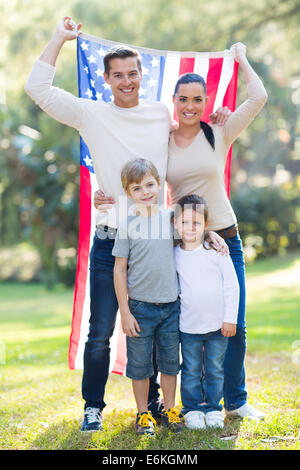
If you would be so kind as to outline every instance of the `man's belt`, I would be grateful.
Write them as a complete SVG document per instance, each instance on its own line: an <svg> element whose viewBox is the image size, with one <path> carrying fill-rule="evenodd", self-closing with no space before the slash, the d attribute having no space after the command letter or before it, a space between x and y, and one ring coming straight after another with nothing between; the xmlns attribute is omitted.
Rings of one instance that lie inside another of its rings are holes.
<svg viewBox="0 0 300 470"><path fill-rule="evenodd" d="M238 227L237 225L233 225L231 226L226 228L218 231L215 232L224 239L232 238L238 234Z"/></svg>

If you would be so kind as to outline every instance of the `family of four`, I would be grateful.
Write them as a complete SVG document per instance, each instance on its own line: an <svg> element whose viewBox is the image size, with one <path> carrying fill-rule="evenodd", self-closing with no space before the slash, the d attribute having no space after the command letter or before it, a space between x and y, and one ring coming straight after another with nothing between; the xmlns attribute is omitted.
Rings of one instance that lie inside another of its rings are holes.
<svg viewBox="0 0 300 470"><path fill-rule="evenodd" d="M58 25L54 34L34 66L25 88L34 101L51 117L78 130L90 150L99 191L95 194L94 202L101 212L101 222L97 226L90 257L90 324L88 338L85 345L82 395L85 402L82 431L102 430L105 388L109 373L110 339L113 334L118 308L127 342L127 358L126 375L131 378L137 407L136 433L154 435L157 420L176 433L184 427L199 429L209 426L224 427L224 416L221 403L223 397L226 415L263 419L265 414L247 404L244 363L246 348L245 296L245 272L242 243L238 233L237 221L225 191L224 170L227 152L233 142L260 111L267 99L265 87L247 60L245 45L238 43L231 47L239 63L248 89L248 97L233 113L223 108L210 115L210 126L201 120L208 99L204 79L196 74L185 74L178 79L173 96L178 122L175 127L165 104L138 99L142 75L141 58L136 50L123 46L114 47L104 56L104 79L111 87L114 102L107 103L79 98L53 85L56 60L64 43L80 36L81 23L75 28L70 17L65 17ZM181 368L182 411L175 408L176 376ZM172 210L164 208L164 185L167 181ZM128 210L125 215L120 209L120 200L125 197L128 202ZM179 344L182 352L182 365L180 363ZM163 399L158 395L161 386ZM156 380L160 371L160 385Z"/></svg>

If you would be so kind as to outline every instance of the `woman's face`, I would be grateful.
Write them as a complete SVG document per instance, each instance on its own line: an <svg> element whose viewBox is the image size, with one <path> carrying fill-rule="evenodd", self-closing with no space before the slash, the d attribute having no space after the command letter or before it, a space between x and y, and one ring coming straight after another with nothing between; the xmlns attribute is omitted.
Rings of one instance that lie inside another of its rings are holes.
<svg viewBox="0 0 300 470"><path fill-rule="evenodd" d="M207 99L202 83L189 83L187 84L180 84L178 89L173 99L174 104L179 123L180 124L189 125L193 125L198 124L203 114L206 105Z"/></svg>

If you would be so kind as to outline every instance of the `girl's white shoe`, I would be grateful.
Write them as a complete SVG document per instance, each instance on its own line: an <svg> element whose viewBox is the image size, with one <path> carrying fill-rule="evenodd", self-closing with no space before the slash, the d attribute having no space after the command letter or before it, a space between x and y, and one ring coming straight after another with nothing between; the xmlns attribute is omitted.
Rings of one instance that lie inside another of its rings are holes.
<svg viewBox="0 0 300 470"><path fill-rule="evenodd" d="M223 428L224 426L224 416L223 412L219 411L210 411L205 414L205 418L206 424L208 427L212 427Z"/></svg>
<svg viewBox="0 0 300 470"><path fill-rule="evenodd" d="M205 424L204 414L200 411L196 410L195 411L191 411L184 415L185 422L185 426L190 429L205 429L206 425Z"/></svg>

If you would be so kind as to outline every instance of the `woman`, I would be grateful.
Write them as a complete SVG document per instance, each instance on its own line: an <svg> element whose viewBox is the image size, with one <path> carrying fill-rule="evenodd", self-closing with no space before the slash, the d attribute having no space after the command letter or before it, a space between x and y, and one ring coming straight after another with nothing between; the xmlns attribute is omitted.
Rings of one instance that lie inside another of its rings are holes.
<svg viewBox="0 0 300 470"><path fill-rule="evenodd" d="M245 270L242 244L238 233L237 220L226 193L224 179L224 171L227 153L231 145L238 136L251 122L266 102L267 94L261 81L249 63L246 56L246 47L240 42L232 46L236 61L240 64L248 90L248 98L232 113L223 127L214 125L210 126L201 121L208 98L206 94L206 86L203 78L195 74L186 74L180 77L176 85L173 99L179 123L178 129L171 134L169 146L169 157L167 175L167 180L172 204L176 203L181 197L187 194L196 194L203 197L206 201L209 209L208 230L216 232L224 238L229 248L231 258L235 267L240 287L240 297L237 330L236 335L230 338L225 358L224 371L225 378L224 387L224 404L227 415L252 418L258 420L264 418L264 414L247 404L247 393L245 383L245 374L244 361L246 349L245 296Z"/></svg>
<svg viewBox="0 0 300 470"><path fill-rule="evenodd" d="M242 243L238 233L237 220L226 193L224 179L224 171L227 153L232 143L251 122L261 109L267 100L267 93L260 79L249 63L246 56L246 47L241 43L236 43L232 48L235 59L240 64L248 90L248 98L229 117L223 126L209 125L201 121L208 98L206 92L206 84L202 77L196 74L186 74L179 78L175 88L173 100L178 119L178 127L171 135L169 145L169 157L167 173L167 180L172 205L176 203L181 197L187 194L196 194L203 197L206 201L209 209L208 230L216 232L226 240L237 275L240 289L239 311L236 336L230 337L225 359L224 404L226 412L229 416L247 417L255 420L263 419L265 415L247 404L247 392L245 382L245 372L244 363L246 347L245 298L245 265L244 261ZM103 210L110 207L112 200L99 191L95 193L94 203L97 208L100 204Z"/></svg>

